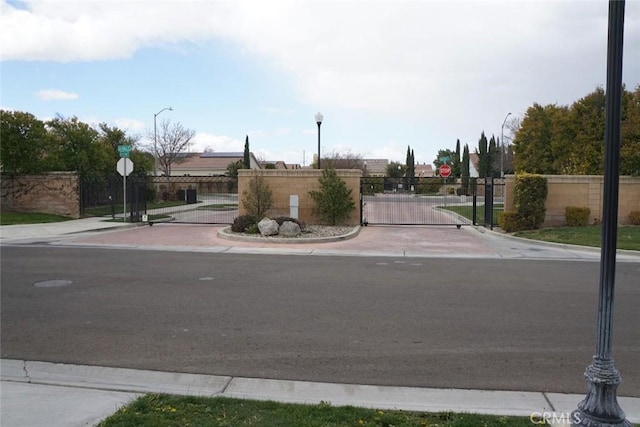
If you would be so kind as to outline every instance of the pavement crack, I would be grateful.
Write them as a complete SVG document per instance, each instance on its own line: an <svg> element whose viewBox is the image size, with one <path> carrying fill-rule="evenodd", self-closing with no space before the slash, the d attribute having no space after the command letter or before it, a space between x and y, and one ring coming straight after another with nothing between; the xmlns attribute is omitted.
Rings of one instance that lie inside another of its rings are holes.
<svg viewBox="0 0 640 427"><path fill-rule="evenodd" d="M219 394L222 396L224 396L226 392L227 389L231 383L233 381L234 377L229 377L229 379L222 389Z"/></svg>
<svg viewBox="0 0 640 427"><path fill-rule="evenodd" d="M554 411L556 410L548 397L546 392L543 392L542 394L546 401L549 405L552 412L556 412Z"/></svg>
<svg viewBox="0 0 640 427"><path fill-rule="evenodd" d="M27 365L27 361L23 361L23 370L28 383L31 383L31 380L30 375L28 371Z"/></svg>

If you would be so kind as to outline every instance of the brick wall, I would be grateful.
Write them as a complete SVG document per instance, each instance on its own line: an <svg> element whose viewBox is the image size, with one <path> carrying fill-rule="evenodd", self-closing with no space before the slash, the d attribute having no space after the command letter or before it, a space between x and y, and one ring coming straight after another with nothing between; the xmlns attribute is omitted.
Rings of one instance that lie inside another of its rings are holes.
<svg viewBox="0 0 640 427"><path fill-rule="evenodd" d="M589 224L602 219L602 209L604 180L603 176L579 175L546 175L548 186L548 195L545 205L547 209L543 226L559 226L566 225L565 210L566 206L589 207L591 212ZM618 224L629 224L628 216L631 211L640 210L640 177L621 176L619 186ZM515 181L515 175L505 176L505 210L514 211L513 192Z"/></svg>
<svg viewBox="0 0 640 427"><path fill-rule="evenodd" d="M2 177L0 188L1 194L0 203L2 211L33 212L49 213L79 218L80 214L79 179L76 173L70 172L52 172L44 175L29 175L17 177Z"/></svg>
<svg viewBox="0 0 640 427"><path fill-rule="evenodd" d="M247 214L242 204L243 192L247 189L250 178L257 175L263 177L269 185L273 195L274 206L268 213L271 217L284 216L290 216L290 195L297 195L299 200L298 219L308 224L321 224L322 220L313 211L315 204L309 195L309 191L319 189L319 180L323 171L312 169L282 170L240 170L238 172L239 215ZM337 174L346 184L347 188L351 189L355 208L348 220L344 222L348 225L359 225L359 203L360 181L363 172L359 170L336 170Z"/></svg>

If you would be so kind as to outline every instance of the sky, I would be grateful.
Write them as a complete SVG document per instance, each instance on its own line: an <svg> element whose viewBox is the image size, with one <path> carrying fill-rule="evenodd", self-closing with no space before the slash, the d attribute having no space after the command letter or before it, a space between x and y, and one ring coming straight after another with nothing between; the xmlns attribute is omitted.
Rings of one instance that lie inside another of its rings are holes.
<svg viewBox="0 0 640 427"><path fill-rule="evenodd" d="M259 159L311 165L318 141L317 111L324 115L320 133L322 156L333 152L405 162L407 146L411 146L417 163L432 163L439 149L455 149L457 139L474 150L482 132L500 137L505 119L520 118L533 103L569 105L606 83L606 58L608 3L603 0L505 1L471 0L426 1L384 0L307 1L249 0L81 0L0 1L0 109L26 111L45 121L59 114L93 124L104 122L138 136L141 145L150 143L156 114L158 123L166 119L196 131L190 151L242 151L248 134L251 150ZM640 0L626 1L623 80L628 88L640 86ZM513 136L505 125L505 140Z"/></svg>

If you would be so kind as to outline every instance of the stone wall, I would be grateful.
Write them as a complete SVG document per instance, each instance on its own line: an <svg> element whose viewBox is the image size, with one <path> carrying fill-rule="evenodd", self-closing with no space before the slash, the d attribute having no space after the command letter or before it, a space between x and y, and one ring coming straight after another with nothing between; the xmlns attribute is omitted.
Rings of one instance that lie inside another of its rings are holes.
<svg viewBox="0 0 640 427"><path fill-rule="evenodd" d="M2 211L31 212L49 213L77 218L80 218L80 196L79 179L76 173L70 172L53 172L41 175L30 175L15 177L2 177L0 188L1 194L0 202Z"/></svg>
<svg viewBox="0 0 640 427"><path fill-rule="evenodd" d="M567 206L587 207L591 210L589 223L601 222L602 216L602 211L604 180L603 176L581 175L546 175L548 186L548 195L545 205L547 210L543 226L559 226L566 225L565 210ZM618 224L629 224L629 212L640 210L640 177L621 176L619 187ZM505 210L514 211L513 192L515 184L515 175L507 175L505 179Z"/></svg>
<svg viewBox="0 0 640 427"><path fill-rule="evenodd" d="M263 177L268 184L273 194L274 207L267 214L272 217L283 216L291 216L290 196L298 195L298 219L308 224L322 224L322 220L313 212L315 204L309 195L309 191L319 189L319 179L322 174L322 170L310 169L284 170L241 170L238 173L239 215L247 214L242 203L244 190L247 190L250 178L257 175ZM343 223L347 225L358 225L360 221L359 207L361 170L336 170L337 174L346 184L347 188L352 189L352 197L355 207L348 220Z"/></svg>

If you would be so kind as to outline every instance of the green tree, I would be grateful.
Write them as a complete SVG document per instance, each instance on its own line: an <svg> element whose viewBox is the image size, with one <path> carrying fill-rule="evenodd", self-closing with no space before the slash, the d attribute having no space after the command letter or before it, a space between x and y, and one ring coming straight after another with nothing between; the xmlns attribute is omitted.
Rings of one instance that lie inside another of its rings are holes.
<svg viewBox="0 0 640 427"><path fill-rule="evenodd" d="M249 180L248 189L244 190L243 193L242 203L248 214L262 218L273 205L273 197L272 192L268 184L262 176L255 175Z"/></svg>
<svg viewBox="0 0 640 427"><path fill-rule="evenodd" d="M87 124L78 120L75 116L68 119L58 116L47 123L51 145L50 155L54 162L53 166L56 170L75 171L82 175L86 176L109 173L113 170L113 154L107 144L100 140L98 131Z"/></svg>
<svg viewBox="0 0 640 427"><path fill-rule="evenodd" d="M226 175L230 177L237 178L238 176L238 170L244 168L244 164L242 160L237 160L239 161L229 163L227 166L226 171Z"/></svg>
<svg viewBox="0 0 640 427"><path fill-rule="evenodd" d="M450 149L440 149L435 160L434 159L433 163L437 171L440 167L440 166L446 163L451 166L454 158L456 154Z"/></svg>
<svg viewBox="0 0 640 427"><path fill-rule="evenodd" d="M487 177L491 176L491 167L490 158L488 150L488 142L486 137L484 131L483 131L480 138L478 142L478 147L475 154L478 154L478 169L479 177Z"/></svg>
<svg viewBox="0 0 640 427"><path fill-rule="evenodd" d="M544 107L536 103L531 107L528 108L521 123L521 127L514 140L514 146L515 154L514 165L516 173L527 172L532 173L543 174L556 173L554 166L554 155L552 151L553 131L553 116L559 107L552 105L548 105Z"/></svg>
<svg viewBox="0 0 640 427"><path fill-rule="evenodd" d="M452 167L452 175L455 177L459 177L462 175L461 156L461 148L460 141L461 140L457 139L455 152L453 156Z"/></svg>
<svg viewBox="0 0 640 427"><path fill-rule="evenodd" d="M488 161L489 167L487 176L494 177L500 177L500 155L496 141L496 137L492 135L491 139L489 140L488 151Z"/></svg>
<svg viewBox="0 0 640 427"><path fill-rule="evenodd" d="M415 178L415 164L414 153L412 149L411 149L409 145L407 149L406 160L406 177L411 178Z"/></svg>
<svg viewBox="0 0 640 427"><path fill-rule="evenodd" d="M44 123L31 114L23 112L0 110L0 162L2 172L13 175L39 173L47 170L46 157L48 149L47 144L47 135Z"/></svg>
<svg viewBox="0 0 640 427"><path fill-rule="evenodd" d="M243 157L243 168L246 169L250 169L251 167L250 159L249 140L248 135L246 135Z"/></svg>
<svg viewBox="0 0 640 427"><path fill-rule="evenodd" d="M387 177L396 178L400 178L404 176L406 171L406 166L401 164L401 163L393 161L391 161L386 167L386 175Z"/></svg>
<svg viewBox="0 0 640 427"><path fill-rule="evenodd" d="M347 188L346 183L339 177L334 169L322 169L322 175L319 179L320 189L309 192L310 197L314 200L316 212L320 215L320 217L331 225L335 225L349 217L351 213L355 208L355 204L352 197L352 190Z"/></svg>
<svg viewBox="0 0 640 427"><path fill-rule="evenodd" d="M620 170L621 174L625 175L640 176L640 86L639 84L633 92L624 91L623 96L623 117L621 127L621 163Z"/></svg>
<svg viewBox="0 0 640 427"><path fill-rule="evenodd" d="M470 194L469 184L470 180L470 156L468 144L465 144L462 155L461 168L461 174L462 192L466 195Z"/></svg>

